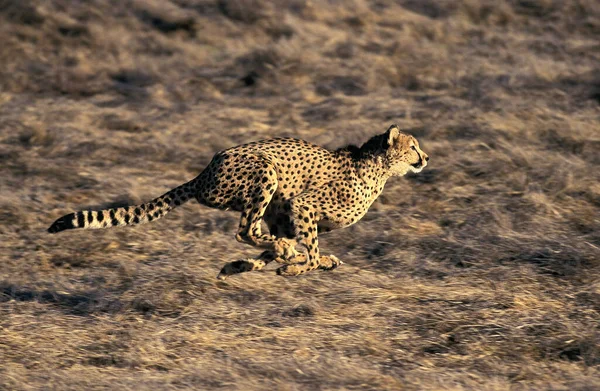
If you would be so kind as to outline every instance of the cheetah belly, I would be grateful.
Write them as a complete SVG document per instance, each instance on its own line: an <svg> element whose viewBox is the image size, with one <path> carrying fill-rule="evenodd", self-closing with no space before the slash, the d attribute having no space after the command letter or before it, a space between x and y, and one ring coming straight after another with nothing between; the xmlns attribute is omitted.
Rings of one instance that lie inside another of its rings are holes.
<svg viewBox="0 0 600 391"><path fill-rule="evenodd" d="M328 232L332 230L344 227L344 225L330 220L325 219L318 222L317 226L318 230L318 232Z"/></svg>
<svg viewBox="0 0 600 391"><path fill-rule="evenodd" d="M317 223L317 227L319 232L328 232L337 229L346 227L355 223L357 221L349 221L351 220L346 221L342 220L343 221L336 221L325 218L321 220Z"/></svg>

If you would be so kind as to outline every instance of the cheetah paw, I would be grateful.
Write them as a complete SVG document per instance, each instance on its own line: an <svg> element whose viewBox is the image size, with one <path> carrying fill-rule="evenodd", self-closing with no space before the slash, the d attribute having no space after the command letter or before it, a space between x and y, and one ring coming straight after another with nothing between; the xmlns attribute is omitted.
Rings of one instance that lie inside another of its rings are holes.
<svg viewBox="0 0 600 391"><path fill-rule="evenodd" d="M315 269L307 265L307 263L301 263L299 264L286 264L278 268L276 271L278 275L287 276L296 276ZM344 263L334 255L329 256L324 256L320 258L318 267L316 268L323 270L332 270L338 267Z"/></svg>
<svg viewBox="0 0 600 391"><path fill-rule="evenodd" d="M257 264L257 261L252 259L246 260L239 260L227 263L223 267L217 276L217 279L224 280L228 277L232 275L250 271L261 268L261 264ZM264 267L264 261L262 265Z"/></svg>
<svg viewBox="0 0 600 391"><path fill-rule="evenodd" d="M274 244L274 250L276 258L281 258L285 260L288 260L293 258L300 254L295 248L296 242L285 238L279 238Z"/></svg>
<svg viewBox="0 0 600 391"><path fill-rule="evenodd" d="M289 264L281 266L277 269L276 270L277 275L286 276L286 277L295 276L299 275L305 272L305 269L300 266L302 265Z"/></svg>
<svg viewBox="0 0 600 391"><path fill-rule="evenodd" d="M325 256L321 257L318 268L322 270L332 270L344 264L341 260L334 255L328 255L330 256Z"/></svg>

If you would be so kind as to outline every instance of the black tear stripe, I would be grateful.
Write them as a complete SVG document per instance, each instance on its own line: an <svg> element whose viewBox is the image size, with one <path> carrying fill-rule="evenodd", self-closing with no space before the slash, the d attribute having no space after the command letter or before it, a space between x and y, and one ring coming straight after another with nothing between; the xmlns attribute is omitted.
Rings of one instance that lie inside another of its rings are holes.
<svg viewBox="0 0 600 391"><path fill-rule="evenodd" d="M418 168L422 163L422 158L418 151L415 148L415 152L417 153L419 161L417 163L413 164L411 164L413 167Z"/></svg>
<svg viewBox="0 0 600 391"><path fill-rule="evenodd" d="M83 228L85 225L85 221L83 211L82 213L81 211L77 213L77 227L79 228Z"/></svg>

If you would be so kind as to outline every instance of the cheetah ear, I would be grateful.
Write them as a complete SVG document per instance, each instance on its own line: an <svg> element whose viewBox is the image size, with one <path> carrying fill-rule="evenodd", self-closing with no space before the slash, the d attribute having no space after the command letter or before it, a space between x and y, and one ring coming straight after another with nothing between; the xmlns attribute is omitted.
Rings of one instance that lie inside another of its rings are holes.
<svg viewBox="0 0 600 391"><path fill-rule="evenodd" d="M386 132L386 136L387 146L391 146L398 137L400 132L398 126L394 124L390 126Z"/></svg>

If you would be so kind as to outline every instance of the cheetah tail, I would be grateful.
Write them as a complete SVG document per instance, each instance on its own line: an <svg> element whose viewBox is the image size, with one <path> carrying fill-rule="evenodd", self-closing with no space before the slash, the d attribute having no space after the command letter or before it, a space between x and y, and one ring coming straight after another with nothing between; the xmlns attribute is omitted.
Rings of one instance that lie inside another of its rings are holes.
<svg viewBox="0 0 600 391"><path fill-rule="evenodd" d="M153 221L162 217L174 208L184 203L194 197L194 180L180 186L149 202L140 205L106 209L98 211L81 211L68 214L56 220L48 229L48 233L56 233L64 230L77 228L90 229L110 228L110 227L140 224Z"/></svg>

